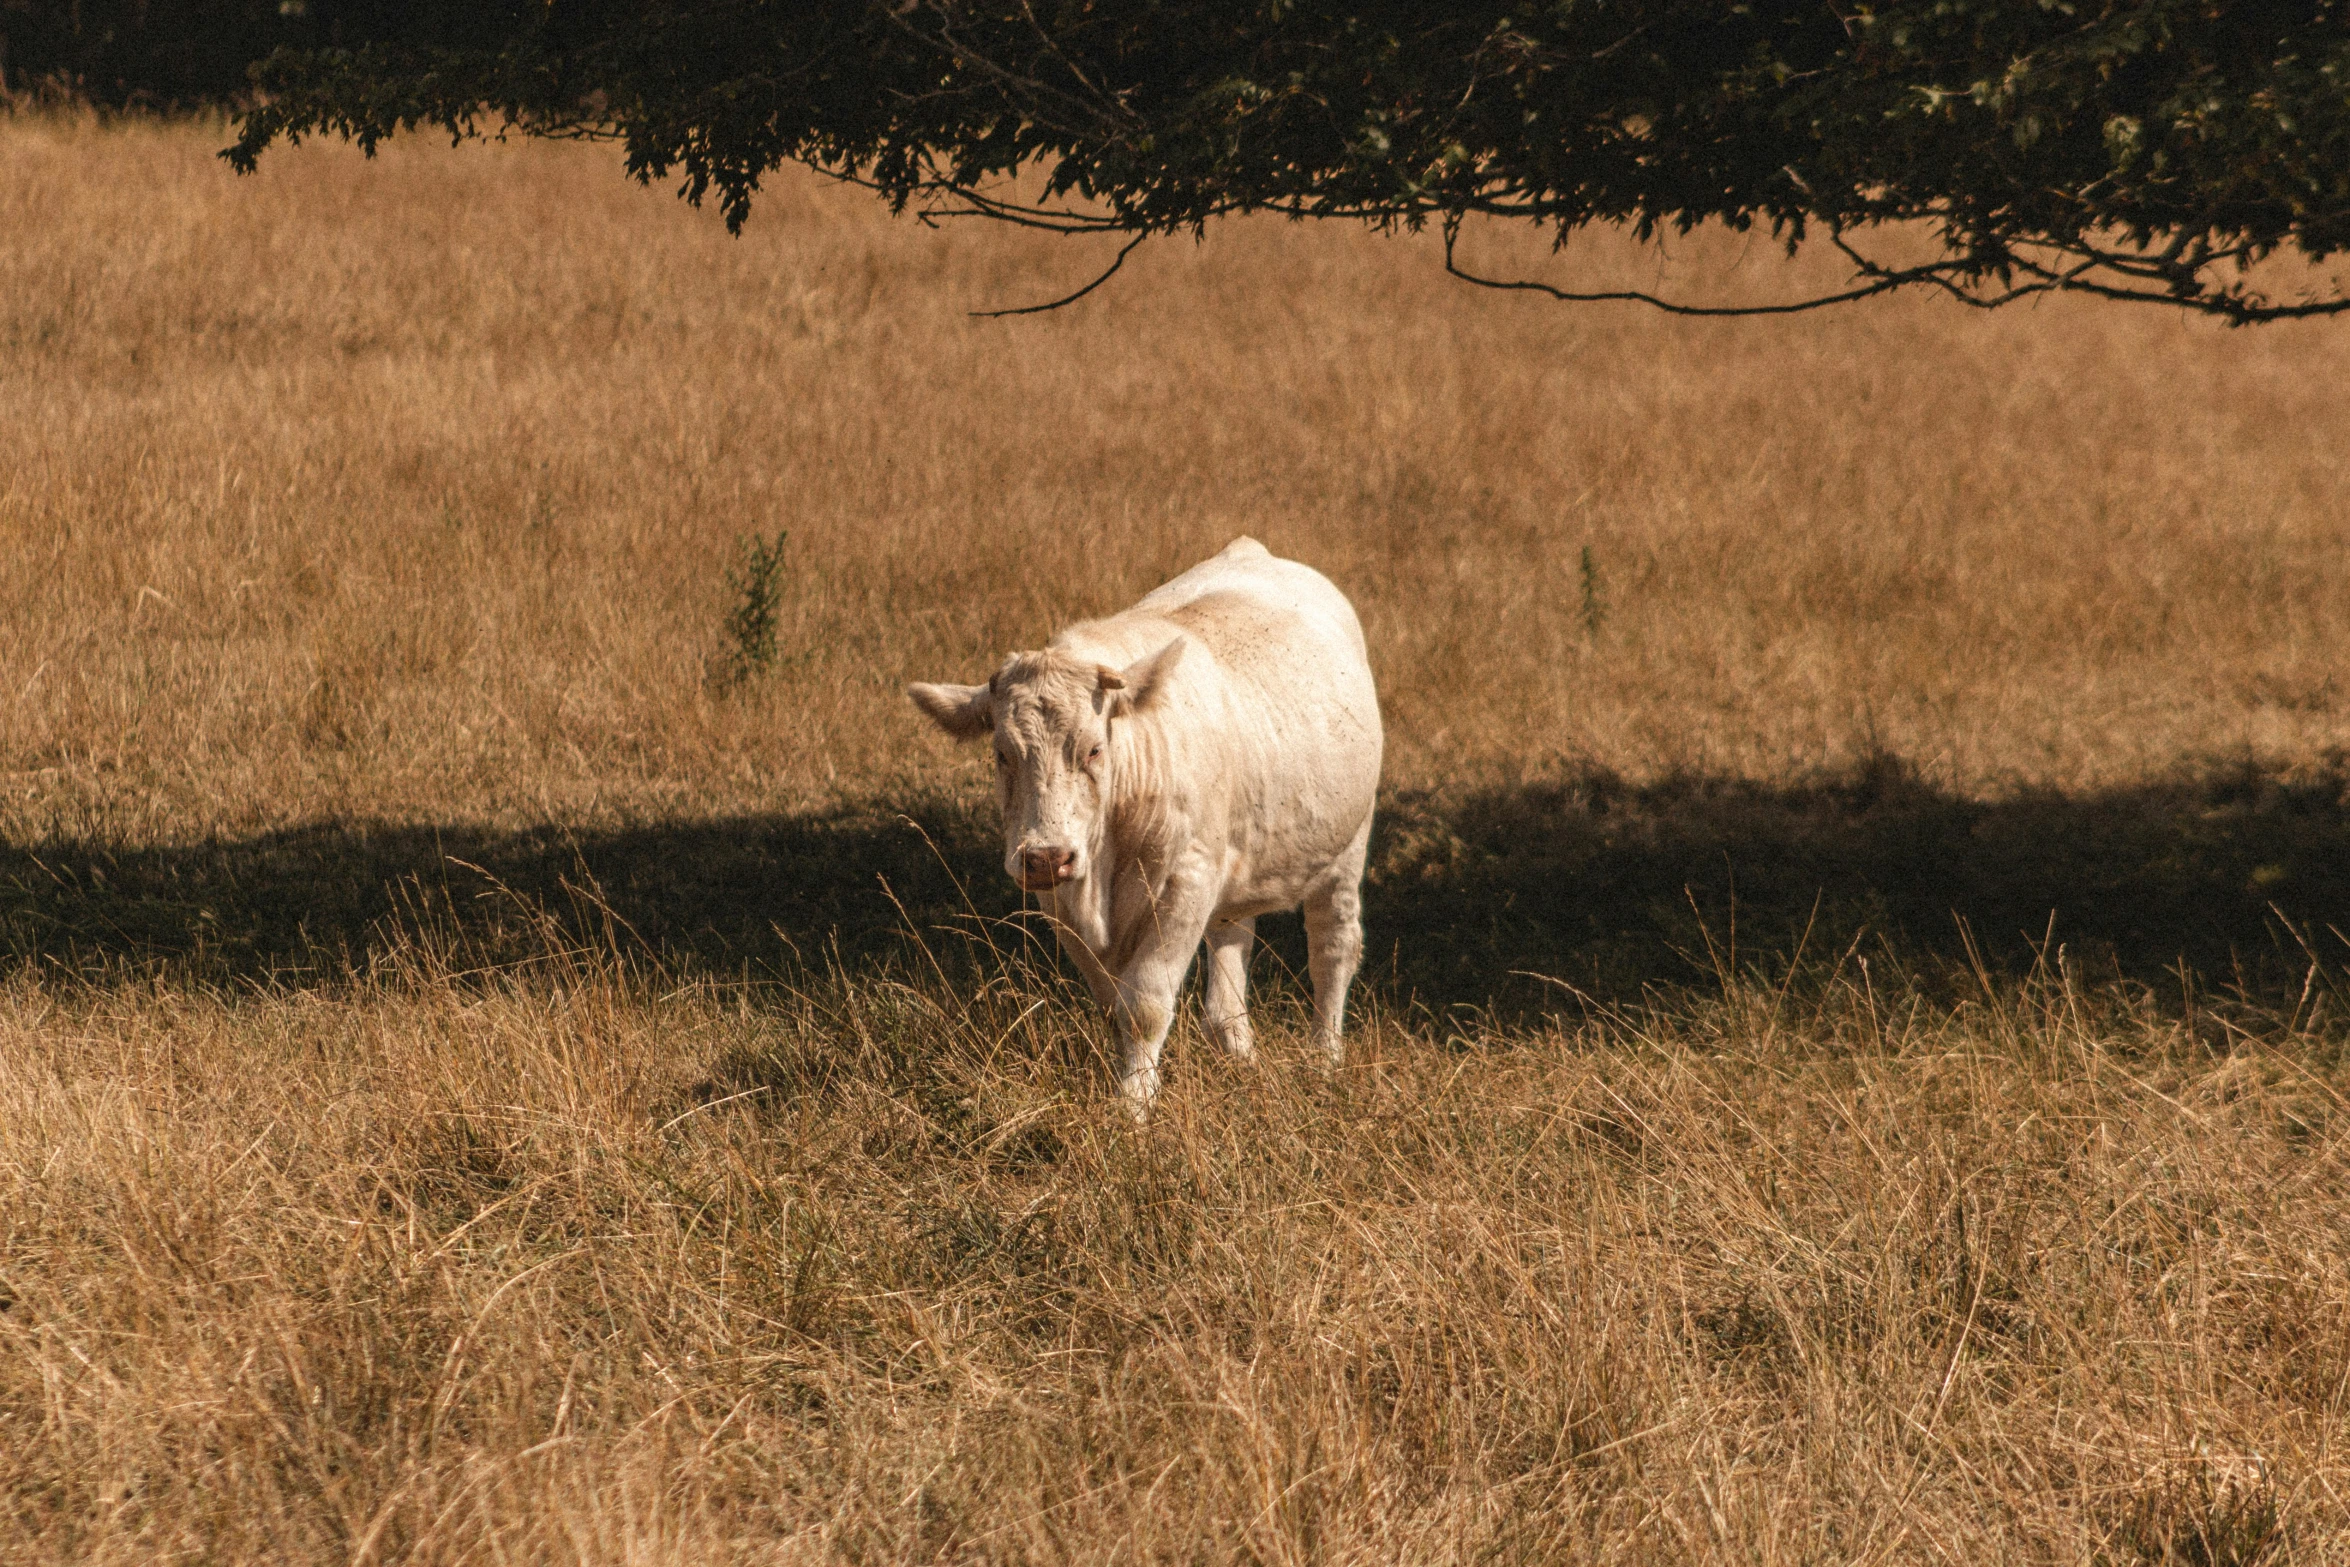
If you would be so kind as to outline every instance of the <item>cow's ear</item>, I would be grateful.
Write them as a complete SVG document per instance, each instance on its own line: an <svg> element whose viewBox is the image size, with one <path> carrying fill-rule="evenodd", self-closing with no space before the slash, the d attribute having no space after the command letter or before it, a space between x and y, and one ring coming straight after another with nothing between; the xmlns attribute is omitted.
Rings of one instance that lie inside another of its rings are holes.
<svg viewBox="0 0 2350 1567"><path fill-rule="evenodd" d="M1108 696L1108 710L1113 717L1148 709L1164 691L1166 678L1180 661L1185 645L1184 638L1177 637L1155 652L1147 655L1114 672L1104 667L1100 673L1100 687Z"/></svg>
<svg viewBox="0 0 2350 1567"><path fill-rule="evenodd" d="M956 739L971 739L987 733L993 726L993 693L990 685L969 686L949 684L913 683L905 688L913 702L945 732Z"/></svg>

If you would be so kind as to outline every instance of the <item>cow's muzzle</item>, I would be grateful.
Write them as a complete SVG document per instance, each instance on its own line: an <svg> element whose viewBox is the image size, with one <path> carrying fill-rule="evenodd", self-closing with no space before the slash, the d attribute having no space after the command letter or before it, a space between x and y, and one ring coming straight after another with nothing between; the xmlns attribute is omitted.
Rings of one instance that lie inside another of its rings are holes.
<svg viewBox="0 0 2350 1567"><path fill-rule="evenodd" d="M1073 850L1061 847L1025 847L1019 853L1017 878L1023 889L1033 892L1048 891L1072 878L1075 872L1076 856Z"/></svg>

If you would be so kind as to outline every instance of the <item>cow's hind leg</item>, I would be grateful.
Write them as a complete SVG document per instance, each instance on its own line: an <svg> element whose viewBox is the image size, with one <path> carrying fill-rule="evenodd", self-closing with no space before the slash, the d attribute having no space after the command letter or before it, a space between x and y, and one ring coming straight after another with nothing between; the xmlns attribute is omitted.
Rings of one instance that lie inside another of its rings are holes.
<svg viewBox="0 0 2350 1567"><path fill-rule="evenodd" d="M1347 994L1361 960L1363 941L1360 919L1360 884L1366 859L1369 820L1306 898L1303 909L1308 945L1308 963L1314 990L1313 1041L1333 1066L1343 1057L1342 1034Z"/></svg>
<svg viewBox="0 0 2350 1567"><path fill-rule="evenodd" d="M1205 986L1204 1021L1211 1039L1229 1054L1244 1061L1253 1058L1253 1034L1246 1007L1246 967L1254 936L1253 917L1213 923L1207 933L1208 960Z"/></svg>

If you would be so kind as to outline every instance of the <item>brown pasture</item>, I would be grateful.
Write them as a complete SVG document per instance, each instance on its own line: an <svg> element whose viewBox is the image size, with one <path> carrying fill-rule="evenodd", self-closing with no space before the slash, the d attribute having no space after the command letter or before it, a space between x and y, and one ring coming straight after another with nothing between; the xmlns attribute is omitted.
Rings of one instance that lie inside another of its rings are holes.
<svg viewBox="0 0 2350 1567"><path fill-rule="evenodd" d="M1145 247L1116 281L1059 314L977 318L1065 291L1107 259L1098 243L894 218L855 191L779 176L740 239L584 146L300 148L237 181L213 158L223 127L0 118L0 1562L2316 1562L2349 1560L2350 1045L2350 337L2328 324L2231 331L2140 308L2056 301L1986 315L1919 297L1774 320L1697 321L1479 292L1443 278L1432 239L1252 221ZM1361 1027L1335 1076L1304 1062L1292 930L1261 954L1263 1065L1232 1067L1181 1023L1161 1115L1139 1132L1108 1110L1100 1035L994 865L983 757L939 741L898 694L907 678L965 679L1247 532L1328 572L1362 609L1390 723ZM1468 238L1483 269L1761 299L1835 278L1753 236L1543 242L1498 228ZM773 667L732 680L723 630L745 537L787 530Z"/></svg>

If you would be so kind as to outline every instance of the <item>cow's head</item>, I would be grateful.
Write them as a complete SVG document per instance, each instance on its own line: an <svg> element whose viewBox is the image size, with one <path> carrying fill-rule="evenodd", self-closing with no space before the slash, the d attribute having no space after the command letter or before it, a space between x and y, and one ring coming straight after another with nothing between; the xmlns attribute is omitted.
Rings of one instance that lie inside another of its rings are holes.
<svg viewBox="0 0 2350 1567"><path fill-rule="evenodd" d="M1026 890L1043 891L1089 876L1103 839L1120 738L1120 720L1152 706L1181 655L1181 638L1121 668L1093 663L1059 650L1015 654L982 686L912 683L907 691L916 705L950 735L966 739L991 736L1006 839L1005 868Z"/></svg>

